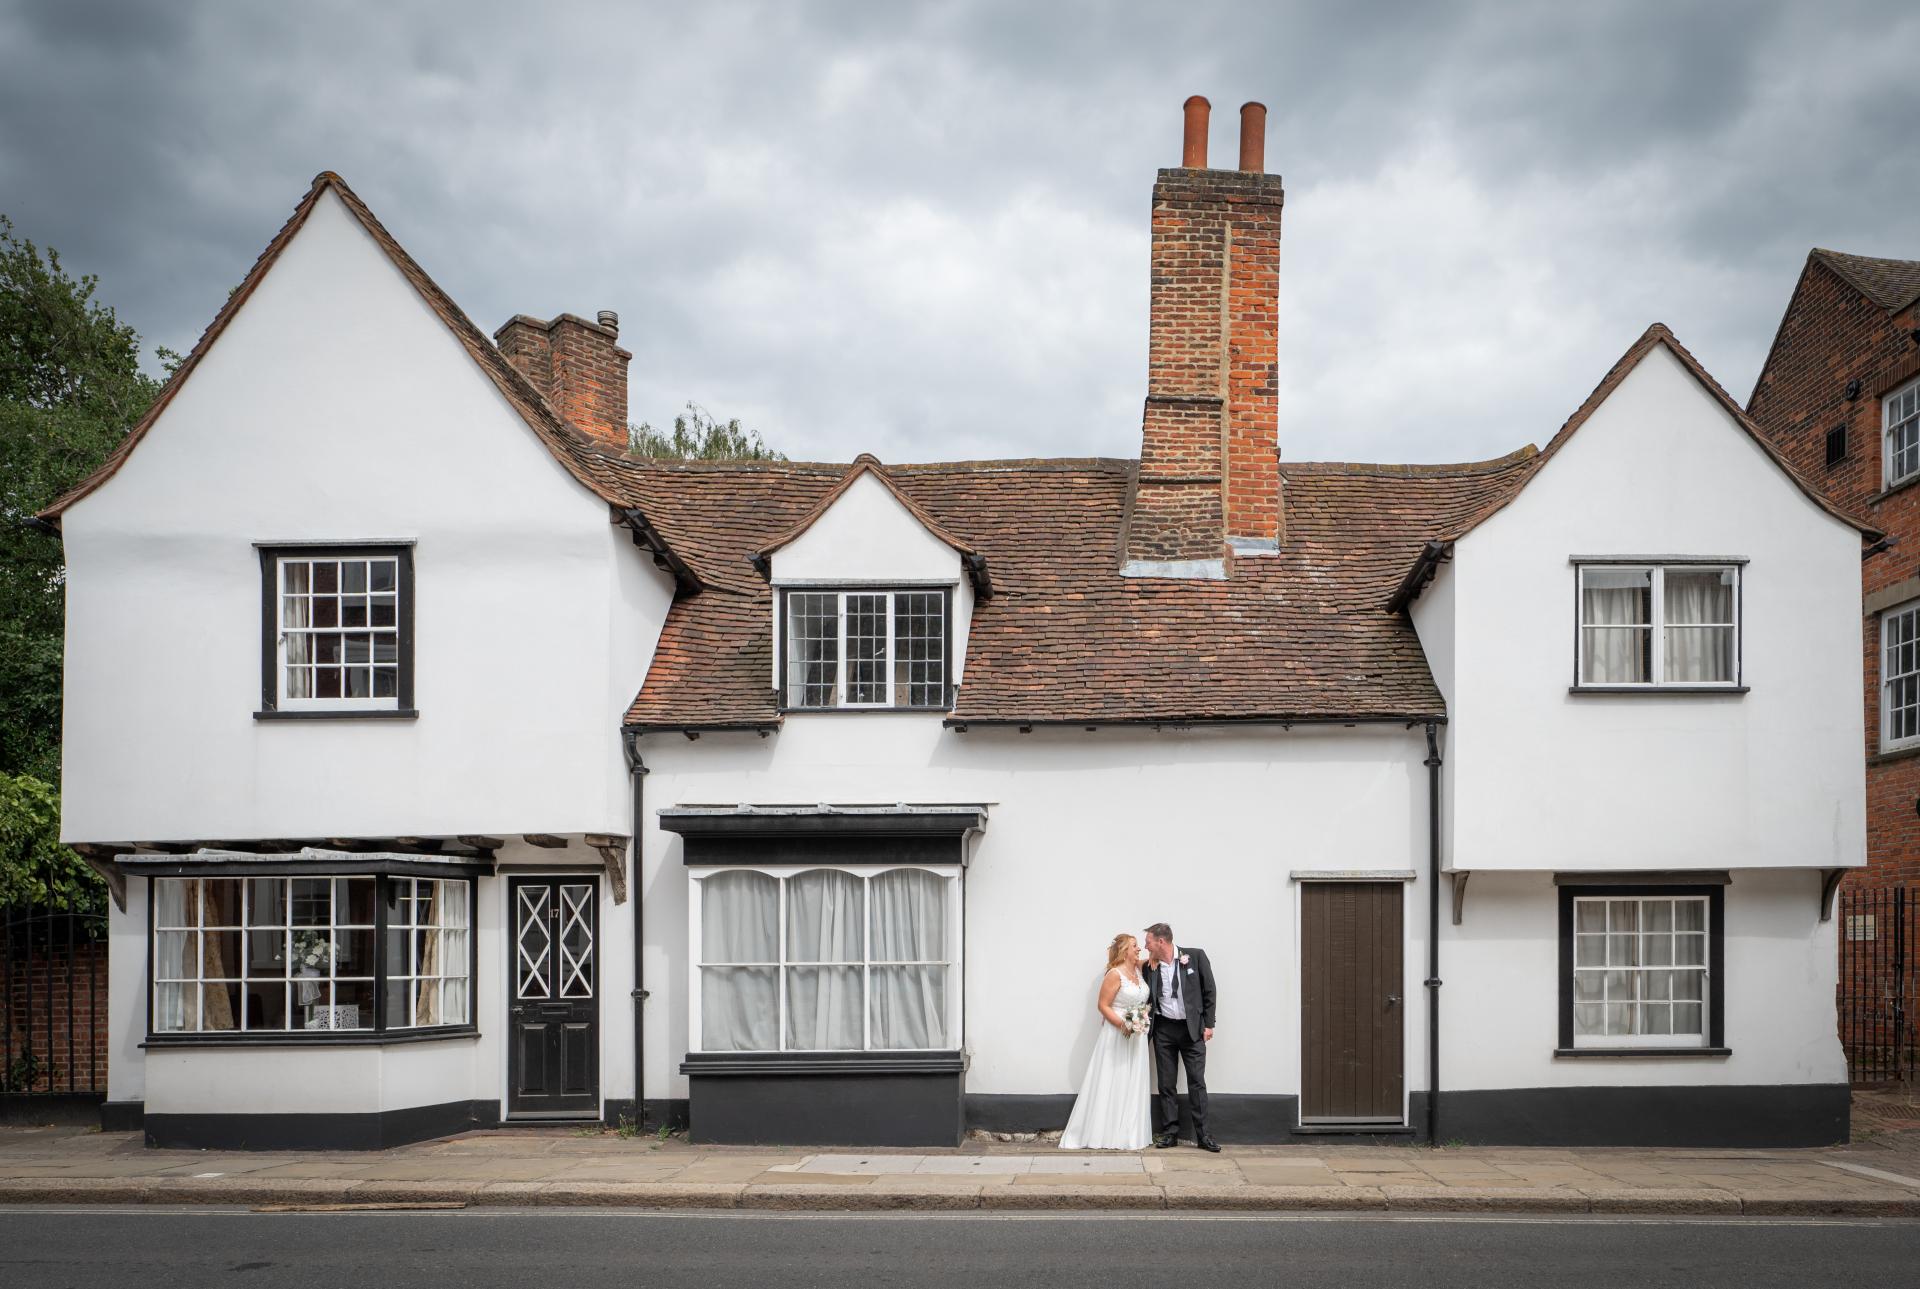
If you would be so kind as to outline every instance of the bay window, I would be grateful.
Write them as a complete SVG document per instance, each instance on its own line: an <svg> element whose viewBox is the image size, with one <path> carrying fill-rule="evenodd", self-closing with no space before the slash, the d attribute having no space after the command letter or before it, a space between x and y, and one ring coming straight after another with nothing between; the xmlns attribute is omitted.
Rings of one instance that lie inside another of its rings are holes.
<svg viewBox="0 0 1920 1289"><path fill-rule="evenodd" d="M792 872L755 868L715 868L695 875L692 920L696 974L692 1006L696 1052L844 1052L954 1049L959 1046L959 897L957 872L915 867L811 867Z"/></svg>
<svg viewBox="0 0 1920 1289"><path fill-rule="evenodd" d="M924 589L786 590L782 592L784 630L782 634L782 700L784 707L800 709L899 708L945 709L949 702L950 595L947 588Z"/></svg>
<svg viewBox="0 0 1920 1289"><path fill-rule="evenodd" d="M237 877L155 877L152 884L151 1031L158 1036L266 1034L346 1035L472 1026L471 880L369 875L241 876Z"/></svg>
<svg viewBox="0 0 1920 1289"><path fill-rule="evenodd" d="M1739 632L1742 566L1737 563L1621 563L1577 562L1578 612L1576 687L1737 687L1740 680Z"/></svg>

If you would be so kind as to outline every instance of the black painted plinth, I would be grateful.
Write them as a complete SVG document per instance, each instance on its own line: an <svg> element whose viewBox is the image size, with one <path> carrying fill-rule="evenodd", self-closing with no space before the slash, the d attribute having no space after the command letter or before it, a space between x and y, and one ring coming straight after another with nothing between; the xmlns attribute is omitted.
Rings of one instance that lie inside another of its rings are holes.
<svg viewBox="0 0 1920 1289"><path fill-rule="evenodd" d="M964 1062L958 1053L906 1058L812 1058L791 1060L690 1055L682 1068L689 1078L689 1140L699 1144L833 1145L860 1147L953 1147L963 1136Z"/></svg>
<svg viewBox="0 0 1920 1289"><path fill-rule="evenodd" d="M462 1101L379 1112L353 1113L169 1114L147 1111L143 1118L147 1146L168 1148L243 1150L369 1150L380 1149L500 1124L499 1102Z"/></svg>
<svg viewBox="0 0 1920 1289"><path fill-rule="evenodd" d="M1485 1145L1722 1148L1785 1148L1843 1144L1849 1139L1850 1089L1846 1084L1797 1085L1590 1087L1441 1091L1437 1130L1441 1144ZM1413 1093L1416 1122L1425 1140L1425 1095Z"/></svg>

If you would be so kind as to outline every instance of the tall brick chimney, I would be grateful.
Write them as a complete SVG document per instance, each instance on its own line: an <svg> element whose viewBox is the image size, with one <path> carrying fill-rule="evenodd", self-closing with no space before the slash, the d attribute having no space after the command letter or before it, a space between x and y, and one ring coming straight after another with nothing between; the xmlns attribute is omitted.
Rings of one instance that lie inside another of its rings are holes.
<svg viewBox="0 0 1920 1289"><path fill-rule="evenodd" d="M546 321L518 314L494 332L495 343L509 362L528 378L564 419L594 438L624 452L628 445L627 410L629 352L617 344L618 314L603 309L595 322L567 313Z"/></svg>
<svg viewBox="0 0 1920 1289"><path fill-rule="evenodd" d="M1277 293L1283 185L1279 176L1264 173L1265 107L1253 102L1241 108L1240 171L1206 168L1208 101L1196 95L1186 102L1182 167L1160 170L1153 194L1149 369L1140 470L1128 535L1129 572L1152 574L1149 565L1219 559L1229 545L1238 556L1276 552L1283 527L1277 441Z"/></svg>

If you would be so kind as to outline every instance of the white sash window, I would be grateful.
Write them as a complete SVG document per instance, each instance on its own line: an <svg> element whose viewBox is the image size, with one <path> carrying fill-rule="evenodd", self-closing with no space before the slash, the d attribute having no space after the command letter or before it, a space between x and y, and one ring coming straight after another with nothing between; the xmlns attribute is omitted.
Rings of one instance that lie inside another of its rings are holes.
<svg viewBox="0 0 1920 1289"><path fill-rule="evenodd" d="M1577 687L1737 687L1740 682L1740 626L1742 570L1738 564L1622 564L1581 562L1578 566Z"/></svg>

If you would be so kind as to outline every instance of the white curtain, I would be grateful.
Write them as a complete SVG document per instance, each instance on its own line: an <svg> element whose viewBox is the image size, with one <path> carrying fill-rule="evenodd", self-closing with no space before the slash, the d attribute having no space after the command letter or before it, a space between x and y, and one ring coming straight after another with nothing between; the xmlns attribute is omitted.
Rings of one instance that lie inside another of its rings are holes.
<svg viewBox="0 0 1920 1289"><path fill-rule="evenodd" d="M709 964L775 964L779 955L777 881L763 874L743 871L717 873L702 880L702 960ZM778 1049L777 965L722 965L701 967L702 1051L769 1051Z"/></svg>
<svg viewBox="0 0 1920 1289"><path fill-rule="evenodd" d="M467 882L439 882L439 906L443 928L442 945L445 958L442 969L447 978L442 982L442 1007L439 1019L441 1024L465 1024L468 1019L467 997L469 956L467 940L469 919Z"/></svg>
<svg viewBox="0 0 1920 1289"><path fill-rule="evenodd" d="M197 934L181 930L172 931L161 929L156 932L155 976L157 980L194 980L198 975ZM198 984L159 983L155 991L155 1029L161 1032L189 1030L198 1028ZM197 901L192 898L195 883L191 880L159 879L152 883L156 928L192 927L197 921Z"/></svg>
<svg viewBox="0 0 1920 1289"><path fill-rule="evenodd" d="M1733 573L1722 569L1689 570L1670 568L1665 571L1665 680L1670 683L1724 683L1733 680Z"/></svg>
<svg viewBox="0 0 1920 1289"><path fill-rule="evenodd" d="M872 1045L876 1048L937 1048L946 1047L945 1004L947 968L942 964L946 958L946 879L924 871L903 869L878 874L871 882L874 963L924 963L916 966L876 966L872 968Z"/></svg>
<svg viewBox="0 0 1920 1289"><path fill-rule="evenodd" d="M796 1050L856 1050L865 1046L862 973L860 965L805 966L800 964L859 964L864 960L865 914L862 879L829 869L798 874L787 882L788 1048Z"/></svg>
<svg viewBox="0 0 1920 1289"><path fill-rule="evenodd" d="M1648 632L1648 574L1642 571L1589 570L1584 574L1581 597L1585 661L1583 680L1587 683L1643 683L1648 681L1646 651ZM1640 629L1621 629L1630 624Z"/></svg>

